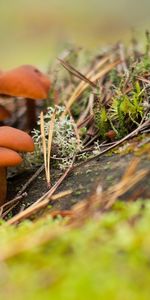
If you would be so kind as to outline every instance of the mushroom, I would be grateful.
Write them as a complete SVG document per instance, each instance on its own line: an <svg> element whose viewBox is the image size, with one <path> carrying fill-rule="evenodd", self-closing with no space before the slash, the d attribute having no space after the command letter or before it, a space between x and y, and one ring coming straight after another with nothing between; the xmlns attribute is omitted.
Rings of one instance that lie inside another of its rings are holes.
<svg viewBox="0 0 150 300"><path fill-rule="evenodd" d="M15 166L21 163L22 162L22 158L21 157L18 153L13 150L1 147L0 148L0 206L4 204L6 198L7 190L7 167L14 166Z"/></svg>
<svg viewBox="0 0 150 300"><path fill-rule="evenodd" d="M13 128L8 126L1 126L0 129L0 205L1 205L5 202L7 190L7 182L6 178L7 174L6 169L9 166L14 166L20 164L22 161L22 157L15 151L22 152L33 152L34 150L34 144L32 138L26 133L18 129Z"/></svg>
<svg viewBox="0 0 150 300"><path fill-rule="evenodd" d="M34 150L34 144L32 138L25 132L21 130L7 126L1 126L0 129L0 147L4 147L20 152L33 152Z"/></svg>
<svg viewBox="0 0 150 300"><path fill-rule="evenodd" d="M116 132L113 130L109 130L109 131L105 133L105 136L112 141L114 140L116 136Z"/></svg>
<svg viewBox="0 0 150 300"><path fill-rule="evenodd" d="M13 97L25 98L26 99L27 111L27 122L30 130L33 128L36 122L36 115L35 104L34 100L40 100L47 99L50 87L50 81L47 75L44 74L32 65L24 65L9 71L1 73L0 75L0 93L1 95L5 95Z"/></svg>

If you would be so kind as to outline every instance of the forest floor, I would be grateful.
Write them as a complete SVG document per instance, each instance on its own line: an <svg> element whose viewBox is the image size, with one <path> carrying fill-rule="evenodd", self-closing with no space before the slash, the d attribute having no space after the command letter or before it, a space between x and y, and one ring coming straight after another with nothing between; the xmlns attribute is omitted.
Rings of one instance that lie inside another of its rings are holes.
<svg viewBox="0 0 150 300"><path fill-rule="evenodd" d="M136 157L140 158L140 161L136 171L143 169L149 171L150 167L150 163L149 158L147 154L143 154L136 156L133 152L121 154L109 153L99 158L95 159L75 168L64 181L61 185L57 190L57 192L62 192L70 189L70 194L65 196L61 199L56 200L50 202L51 206L51 209L62 210L69 210L75 204L85 199L91 195L95 190L98 185L101 185L103 190L107 190L109 187L114 186L120 181L124 174L126 170L133 160ZM44 170L36 177L26 190L27 194L25 198L20 201L15 210L15 213L23 207L24 209L28 206L32 204L47 192L48 190L45 178L45 174ZM127 193L122 196L122 200L134 201L140 198L144 200L150 198L150 177L148 172L146 176L138 183ZM28 173L19 174L8 180L8 193L11 198L16 195L18 187L21 189L32 176L31 172L26 172ZM59 170L52 169L52 186L57 181L61 174ZM134 142L132 141L126 143L128 149L130 142L133 146ZM145 136L145 140L149 137ZM125 149L125 143L124 146Z"/></svg>
<svg viewBox="0 0 150 300"><path fill-rule="evenodd" d="M149 134L150 130L150 34L146 32L146 46L143 53L139 52L134 42L131 49L126 49L122 44L118 44L105 51L90 55L78 48L65 51L59 60L48 71L51 77L52 87L49 97L45 103L37 105L38 111L44 111L38 120L37 127L33 135L35 146L34 154L26 155L25 162L20 169L8 170L8 196L7 201L1 208L0 241L0 300L10 299L21 300L27 299L80 300L101 299L124 300L128 299L141 300L149 300L150 290L150 142ZM12 113L19 112L16 119L18 128L22 128L25 115L25 107L21 103L17 110L13 107L18 103L15 99L12 108Z"/></svg>

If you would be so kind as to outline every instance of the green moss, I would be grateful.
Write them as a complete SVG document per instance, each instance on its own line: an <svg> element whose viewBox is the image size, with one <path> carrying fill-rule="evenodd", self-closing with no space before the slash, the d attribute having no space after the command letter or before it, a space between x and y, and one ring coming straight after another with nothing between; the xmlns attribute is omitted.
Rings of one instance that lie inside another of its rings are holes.
<svg viewBox="0 0 150 300"><path fill-rule="evenodd" d="M36 246L35 241L49 232L53 232L62 227L62 220L53 222L51 219L41 220L34 224L28 221L24 222L17 228L11 227L4 223L0 226L1 246L1 251L0 256L13 248L15 244L20 244L22 239L31 245L30 250L21 251L15 256L0 263L0 299L12 299L13 292L13 299L64 299L68 300L79 299L106 299L124 299L144 300L149 299L150 288L149 283L149 266L150 258L149 254L150 244L149 232L150 222L150 206L149 202L145 202L145 208L142 208L140 200L136 203L126 204L119 202L112 211L102 216L100 220L90 220L81 228L69 230L56 236L53 240L49 241L42 246Z"/></svg>

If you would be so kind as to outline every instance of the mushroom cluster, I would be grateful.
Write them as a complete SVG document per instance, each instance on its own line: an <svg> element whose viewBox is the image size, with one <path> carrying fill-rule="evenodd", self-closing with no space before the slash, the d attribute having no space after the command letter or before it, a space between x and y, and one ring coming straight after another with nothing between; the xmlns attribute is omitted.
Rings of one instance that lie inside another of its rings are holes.
<svg viewBox="0 0 150 300"><path fill-rule="evenodd" d="M0 95L4 96L3 95L11 97L23 98L26 99L26 103L27 111L26 110L27 118L27 122L29 129L31 129L35 126L36 120L36 108L34 99L35 100L43 100L48 98L48 96L50 88L50 81L47 75L44 74L32 65L24 65L9 71L0 73Z"/></svg>
<svg viewBox="0 0 150 300"><path fill-rule="evenodd" d="M22 158L19 153L22 152L33 152L34 150L34 144L32 139L27 133L17 129L7 126L1 126L0 129L0 206L3 205L6 199L7 189L7 167L15 166L21 163L23 159Z"/></svg>
<svg viewBox="0 0 150 300"><path fill-rule="evenodd" d="M48 98L50 87L50 81L47 75L44 74L32 65L24 65L19 67L5 72L0 70L0 95L4 101L0 105L0 123L9 118L10 118L11 114L2 104L6 101L7 97L13 97L21 99L24 98L26 101L26 105L27 125L30 130L35 126L36 122L36 109L35 100L43 100ZM7 189L7 167L16 166L22 162L22 157L20 156L20 152L30 152L34 151L34 144L32 138L26 133L18 129L13 128L8 126L1 126L0 129L0 206L3 205L6 199Z"/></svg>

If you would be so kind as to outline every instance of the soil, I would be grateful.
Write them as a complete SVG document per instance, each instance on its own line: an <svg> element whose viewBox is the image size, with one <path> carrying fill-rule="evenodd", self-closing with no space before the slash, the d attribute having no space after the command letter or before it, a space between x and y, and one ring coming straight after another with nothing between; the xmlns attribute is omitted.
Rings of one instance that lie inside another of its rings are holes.
<svg viewBox="0 0 150 300"><path fill-rule="evenodd" d="M120 180L126 169L133 159L135 155L130 153L125 155L114 154L108 155L108 154L76 168L72 171L68 177L64 180L62 184L57 190L57 192L69 190L72 189L72 194L64 197L59 200L55 201L51 201L52 208L55 209L67 210L71 208L74 204L82 200L91 194L99 183L102 187L105 190L114 185ZM150 199L150 161L147 155L142 155L141 160L139 164L137 169L147 169L149 172L145 178L141 182L136 185L127 193L123 196L122 200L127 201L135 200L138 198L146 199ZM47 190L47 188L44 171L32 182L32 184L26 189L27 195L24 199L23 198L14 211L14 214L30 205L43 195ZM18 191L28 180L33 174L28 172L12 178L8 179L8 191L9 199L11 199L15 196ZM53 185L60 176L60 171L56 170L51 170L52 178L52 183Z"/></svg>

